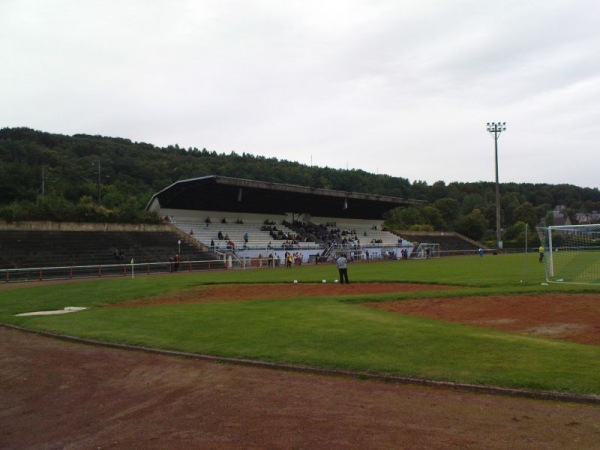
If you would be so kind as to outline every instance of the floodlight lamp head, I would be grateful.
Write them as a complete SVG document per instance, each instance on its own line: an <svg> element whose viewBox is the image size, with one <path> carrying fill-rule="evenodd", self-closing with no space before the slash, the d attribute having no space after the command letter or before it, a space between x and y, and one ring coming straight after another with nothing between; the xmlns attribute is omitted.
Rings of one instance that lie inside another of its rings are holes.
<svg viewBox="0 0 600 450"><path fill-rule="evenodd" d="M487 131L490 132L499 133L503 131L506 131L506 122L488 122L487 125Z"/></svg>

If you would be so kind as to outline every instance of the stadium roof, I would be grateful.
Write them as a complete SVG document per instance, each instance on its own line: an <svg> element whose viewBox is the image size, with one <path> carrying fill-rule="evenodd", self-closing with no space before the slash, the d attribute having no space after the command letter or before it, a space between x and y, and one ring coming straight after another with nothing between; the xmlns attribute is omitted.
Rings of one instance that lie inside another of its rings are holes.
<svg viewBox="0 0 600 450"><path fill-rule="evenodd" d="M207 176L178 181L153 195L146 208L151 211L158 211L163 208L176 209L273 214L297 213L320 217L330 217L366 219L382 219L384 213L396 207L421 204L421 201L371 194L304 187L295 185L266 182L218 176Z"/></svg>

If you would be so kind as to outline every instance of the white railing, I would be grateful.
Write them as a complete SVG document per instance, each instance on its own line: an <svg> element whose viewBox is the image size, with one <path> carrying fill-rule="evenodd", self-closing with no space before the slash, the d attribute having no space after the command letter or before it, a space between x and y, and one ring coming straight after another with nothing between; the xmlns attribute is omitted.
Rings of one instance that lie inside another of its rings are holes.
<svg viewBox="0 0 600 450"><path fill-rule="evenodd" d="M51 280L106 277L134 277L138 275L163 274L167 273L215 270L226 268L226 260L204 260L202 261L159 262L147 263L129 263L97 265L71 266L43 267L4 269L0 269L0 280L6 282L43 281Z"/></svg>

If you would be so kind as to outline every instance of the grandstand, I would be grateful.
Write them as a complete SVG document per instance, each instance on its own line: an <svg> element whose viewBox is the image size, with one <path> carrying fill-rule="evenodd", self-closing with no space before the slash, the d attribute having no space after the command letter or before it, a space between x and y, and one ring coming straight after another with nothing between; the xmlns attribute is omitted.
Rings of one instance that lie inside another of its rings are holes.
<svg viewBox="0 0 600 450"><path fill-rule="evenodd" d="M213 176L209 176L177 182L154 195L148 204L147 210L154 211L175 227L193 237L206 249L215 251L223 257L227 254L239 259L266 257L271 254L282 259L287 251L301 255L302 261L315 261L334 257L341 252L348 253L354 259L371 258L396 257L404 248L409 254L414 244L382 229L383 214L396 207L419 204L419 201L351 192L336 191Z"/></svg>
<svg viewBox="0 0 600 450"><path fill-rule="evenodd" d="M404 252L407 257L424 245L436 245L442 255L474 250L481 245L454 233L392 232L382 229L384 213L396 207L420 204L419 201L376 195L337 191L213 176L177 181L152 196L146 208L164 218L164 224L159 226L142 225L42 223L0 224L0 271L38 267L127 265L132 259L137 263L165 263L177 253L186 261L222 261L229 267L270 257L283 259L286 252L295 253L301 262L316 262L335 259L339 253L347 253L353 260L387 258L396 259Z"/></svg>
<svg viewBox="0 0 600 450"><path fill-rule="evenodd" d="M420 201L350 192L335 191L215 176L208 176L179 181L155 194L148 204L147 210L155 211L183 232L190 234L205 248L221 255L232 254L236 258L260 258L273 254L283 259L285 251L299 253L304 261L316 261L320 259L333 259L339 253L347 253L354 259L373 258L397 257L404 251L408 258L423 242L438 250L437 255L476 250L481 245L455 233L431 233L405 232L395 233L382 229L384 213L397 207L421 204Z"/></svg>

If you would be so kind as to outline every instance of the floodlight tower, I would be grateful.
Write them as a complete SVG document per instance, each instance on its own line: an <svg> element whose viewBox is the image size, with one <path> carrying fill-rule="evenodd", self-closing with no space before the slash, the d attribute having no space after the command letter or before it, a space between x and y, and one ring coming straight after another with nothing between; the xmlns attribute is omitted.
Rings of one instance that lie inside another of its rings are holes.
<svg viewBox="0 0 600 450"><path fill-rule="evenodd" d="M498 140L502 132L506 130L506 122L487 122L487 131L493 136L495 144L495 186L496 208L496 232L497 248L499 251L502 247L501 228L500 202L499 181L498 158Z"/></svg>

